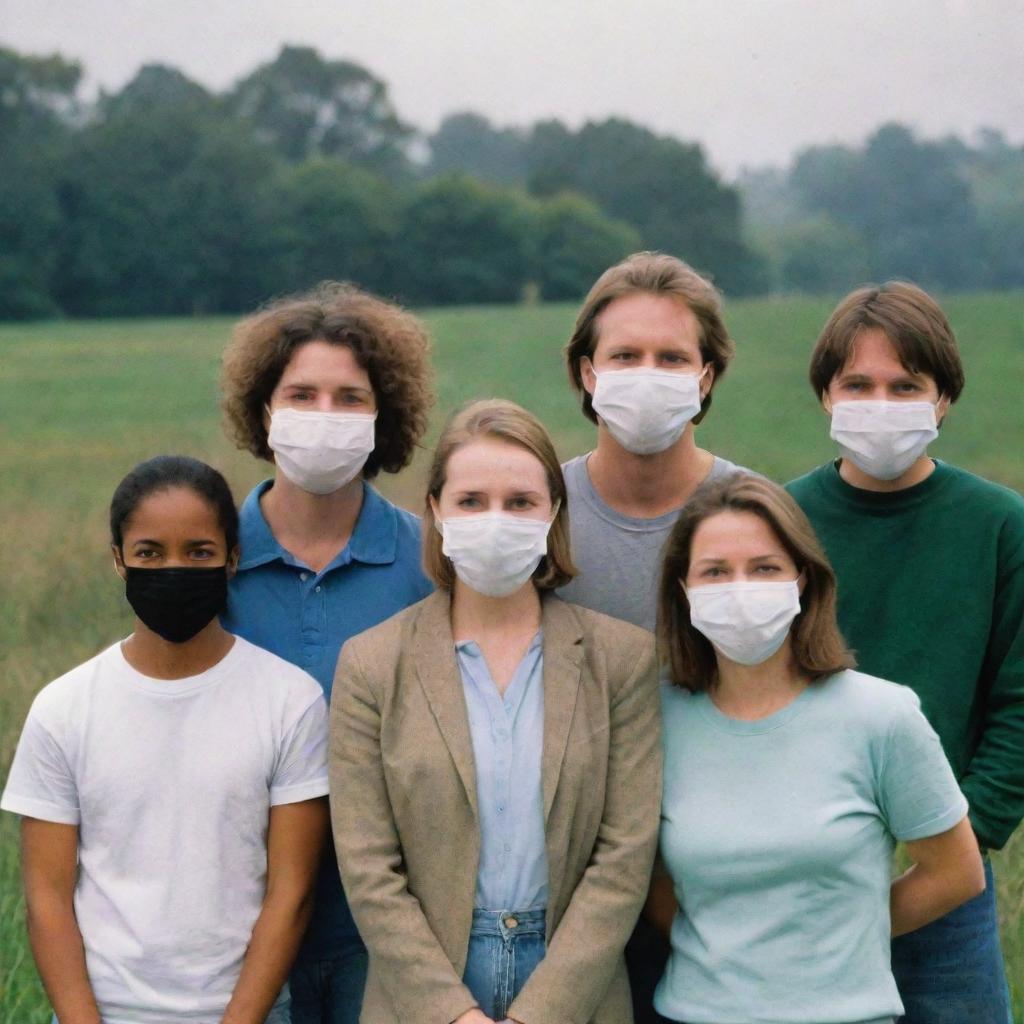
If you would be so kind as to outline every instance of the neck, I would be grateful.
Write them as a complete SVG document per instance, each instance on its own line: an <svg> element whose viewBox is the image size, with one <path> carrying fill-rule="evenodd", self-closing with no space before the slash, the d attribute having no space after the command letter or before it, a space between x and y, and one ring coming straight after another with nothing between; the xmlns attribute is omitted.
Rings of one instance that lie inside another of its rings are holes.
<svg viewBox="0 0 1024 1024"><path fill-rule="evenodd" d="M141 674L154 678L172 680L198 675L214 666L229 652L236 638L222 628L217 617L191 639L183 643L172 643L152 631L136 617L134 632L122 644L122 651L129 664Z"/></svg>
<svg viewBox="0 0 1024 1024"><path fill-rule="evenodd" d="M489 597L473 590L457 578L452 593L452 627L454 639L458 642L469 640L480 640L488 636L528 634L532 636L541 627L541 605L539 593L530 579L515 592L505 597Z"/></svg>
<svg viewBox="0 0 1024 1024"><path fill-rule="evenodd" d="M618 512L640 518L653 518L683 506L710 472L714 463L714 455L696 446L693 426L691 422L676 443L664 451L647 455L638 455L627 450L618 443L603 424L599 426L597 446L588 459L587 470L594 488L605 503Z"/></svg>
<svg viewBox="0 0 1024 1024"><path fill-rule="evenodd" d="M278 472L272 486L261 496L260 507L275 539L287 550L302 557L311 552L318 552L320 557L314 556L315 561L322 560L323 565L310 564L313 569L320 569L349 542L363 504L363 481L360 475L336 491L323 495L312 494L300 488ZM329 549L331 555L324 560L323 553Z"/></svg>
<svg viewBox="0 0 1024 1024"><path fill-rule="evenodd" d="M789 637L773 656L760 664L749 666L738 664L716 652L718 675L710 698L720 710L732 717L745 720L754 720L765 717L786 706L806 687L808 680L798 672L793 656Z"/></svg>
<svg viewBox="0 0 1024 1024"><path fill-rule="evenodd" d="M929 477L935 469L935 462L926 455L922 455L911 467L897 478L890 480L880 480L865 473L850 460L845 458L841 459L839 467L840 477L847 483L856 488L878 492L895 492L915 486Z"/></svg>

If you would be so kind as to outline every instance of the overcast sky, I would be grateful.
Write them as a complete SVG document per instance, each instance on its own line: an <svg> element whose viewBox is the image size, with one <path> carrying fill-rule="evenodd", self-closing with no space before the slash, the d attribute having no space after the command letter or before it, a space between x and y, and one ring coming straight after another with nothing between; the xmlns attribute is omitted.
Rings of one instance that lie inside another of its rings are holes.
<svg viewBox="0 0 1024 1024"><path fill-rule="evenodd" d="M618 115L704 145L714 165L731 176L741 165L783 164L802 146L832 141L859 142L882 122L898 119L930 137L954 132L967 137L981 125L1002 129L1012 142L1024 144L1024 2L1020 0L534 0L295 0L0 0L0 43L25 53L61 52L84 63L90 84L116 90L145 62L167 62L211 88L220 89L275 55L282 43L311 44L327 56L361 62L388 83L393 102L404 119L429 132L446 113L473 108L503 126L557 116L576 127L587 119Z"/></svg>

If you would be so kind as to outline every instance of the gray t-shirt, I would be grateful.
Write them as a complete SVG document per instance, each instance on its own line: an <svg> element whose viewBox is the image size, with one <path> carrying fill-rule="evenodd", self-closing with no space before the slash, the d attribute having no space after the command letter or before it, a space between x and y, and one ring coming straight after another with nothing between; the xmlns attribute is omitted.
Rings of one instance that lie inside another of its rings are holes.
<svg viewBox="0 0 1024 1024"><path fill-rule="evenodd" d="M588 452L569 461L562 466L567 488L573 559L580 574L557 592L565 600L655 631L656 603L662 550L682 508L648 519L624 515L609 507L597 494L587 471ZM747 471L726 460L715 457L711 471L695 493L733 473Z"/></svg>

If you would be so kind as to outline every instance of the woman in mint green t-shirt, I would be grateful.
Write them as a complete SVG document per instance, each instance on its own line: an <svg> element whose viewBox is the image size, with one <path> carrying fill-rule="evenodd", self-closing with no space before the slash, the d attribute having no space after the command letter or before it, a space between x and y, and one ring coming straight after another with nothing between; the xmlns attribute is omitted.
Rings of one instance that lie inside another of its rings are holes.
<svg viewBox="0 0 1024 1024"><path fill-rule="evenodd" d="M804 514L784 490L765 480L740 473L706 492L683 511L667 545L659 598L659 641L667 678L663 688L664 785L659 867L646 912L670 937L672 953L654 1004L667 1019L695 1024L798 1024L888 1024L903 1011L889 963L890 937L920 928L984 888L980 855L966 816L967 808L936 737L910 689L853 671L854 662L835 624L835 578ZM905 842L913 867L891 881L891 858L896 841Z"/></svg>

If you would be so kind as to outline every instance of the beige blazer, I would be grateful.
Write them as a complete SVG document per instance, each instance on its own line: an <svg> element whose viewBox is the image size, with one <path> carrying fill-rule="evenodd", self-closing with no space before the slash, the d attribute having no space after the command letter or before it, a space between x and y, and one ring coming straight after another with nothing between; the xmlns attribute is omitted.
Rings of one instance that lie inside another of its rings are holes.
<svg viewBox="0 0 1024 1024"><path fill-rule="evenodd" d="M331 706L330 782L333 832L343 882L356 923L369 951L369 974L360 1024L448 1024L476 1003L462 980L471 926L480 843L473 755L467 714L450 621L449 593L440 591L345 644L337 667ZM652 634L628 624L546 596L542 605L544 709L542 776L549 875L546 955L510 1008L509 1016L526 1024L629 1024L633 1017L622 951L646 896L659 826L661 781L660 706Z"/></svg>

